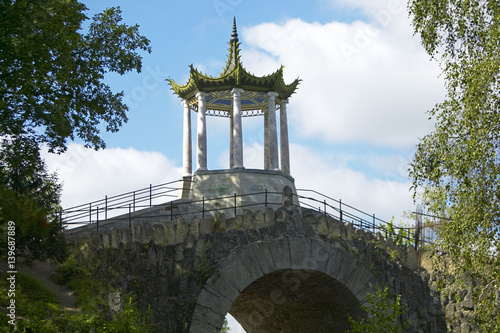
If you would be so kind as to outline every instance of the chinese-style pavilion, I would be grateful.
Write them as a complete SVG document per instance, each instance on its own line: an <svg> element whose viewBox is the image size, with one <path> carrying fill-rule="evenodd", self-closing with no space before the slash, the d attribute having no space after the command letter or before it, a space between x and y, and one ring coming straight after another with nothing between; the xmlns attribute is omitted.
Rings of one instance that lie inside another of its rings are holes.
<svg viewBox="0 0 500 333"><path fill-rule="evenodd" d="M281 189L269 187L268 183L274 183L269 176L287 177L289 181L281 182L277 186L293 184L293 179L290 175L290 166L287 115L287 105L289 97L295 92L300 80L297 79L290 84L285 83L283 77L283 66L272 74L261 77L256 76L248 72L242 65L240 57L240 46L235 19L229 45L229 53L226 65L219 77L208 76L195 69L191 64L189 81L184 85L178 84L172 79L167 79L175 93L181 98L184 111L183 142L183 172L185 180L192 177L201 179L193 179L196 187L200 180L207 181L210 174L216 178L210 184L219 188L218 192L213 190L196 188L192 189L195 196L204 196L230 194L233 190L237 193L242 194L242 188L234 184L235 176L242 182L249 181L243 176L251 174L250 182L262 184L254 188L267 188L281 191ZM207 166L207 137L206 116L226 117L230 119L230 169L208 171ZM245 169L243 160L242 117L264 116L264 170ZM191 111L197 112L197 171L192 175ZM280 149L278 148L277 109L280 114ZM225 177L232 177L232 183L229 189L222 183L230 183L223 181ZM281 169L279 165L279 149L281 154Z"/></svg>

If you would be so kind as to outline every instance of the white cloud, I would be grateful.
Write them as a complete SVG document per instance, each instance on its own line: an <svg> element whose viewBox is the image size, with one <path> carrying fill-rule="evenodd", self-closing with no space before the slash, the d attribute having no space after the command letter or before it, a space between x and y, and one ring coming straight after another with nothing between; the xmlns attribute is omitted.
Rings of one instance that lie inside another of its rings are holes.
<svg viewBox="0 0 500 333"><path fill-rule="evenodd" d="M314 152L303 146L297 145L291 145L291 172L294 177L297 188L312 189L350 205L368 213L373 214L387 220L394 216L399 219L402 212L413 209L413 203L409 189L411 184L406 181L394 180L393 175L388 173L385 178L369 178L365 173L353 170L348 167L349 160L344 157L339 158L327 152Z"/></svg>
<svg viewBox="0 0 500 333"><path fill-rule="evenodd" d="M161 153L138 151L132 148L126 149L114 148L97 151L87 149L77 143L73 143L68 146L68 151L63 155L44 154L49 170L58 172L59 180L63 182L62 206L66 208L92 201L103 199L105 195L112 196L147 187L151 184L155 185L181 178L182 170Z"/></svg>
<svg viewBox="0 0 500 333"><path fill-rule="evenodd" d="M372 23L357 21L349 24L334 22L323 24L305 22L299 19L288 20L284 24L266 23L243 30L244 42L242 59L247 69L259 75L269 74L282 64L286 65L285 81L290 82L297 77L303 79L296 94L292 96L289 107L290 122L301 136L320 137L329 143L359 142L396 147L407 147L416 143L418 137L425 135L432 127L425 112L444 97L443 81L437 77L440 72L437 64L430 61L416 38L412 38L412 33L405 13L391 14L387 8L388 17L376 13Z"/></svg>
<svg viewBox="0 0 500 333"><path fill-rule="evenodd" d="M372 153L364 155L359 154L345 155L335 155L327 151L315 151L303 145L291 144L290 150L291 166L291 172L297 188L314 190L355 207L366 212L388 220L393 216L398 220L404 211L413 210L413 203L409 189L411 185L405 176L407 161L406 157L397 155L383 156ZM259 143L244 146L244 164L246 168L263 169L263 145ZM380 178L368 176L365 172L352 170L349 165L352 161L366 160L368 164L386 170ZM221 168L228 168L228 150L220 154L218 161Z"/></svg>

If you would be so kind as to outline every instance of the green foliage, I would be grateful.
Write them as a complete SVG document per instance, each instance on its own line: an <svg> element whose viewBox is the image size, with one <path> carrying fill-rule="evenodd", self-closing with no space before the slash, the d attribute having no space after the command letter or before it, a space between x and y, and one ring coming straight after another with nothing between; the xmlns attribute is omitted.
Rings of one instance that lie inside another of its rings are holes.
<svg viewBox="0 0 500 333"><path fill-rule="evenodd" d="M119 8L109 8L94 17L87 34L81 32L82 24L87 20L85 5L75 0L52 0L42 1L20 0L5 0L0 2L0 43L2 51L0 59L0 136L27 136L34 139L37 144L46 143L51 151L61 152L66 149L66 141L78 137L91 147L102 148L106 145L99 136L101 122L106 123L106 131L116 132L126 119L127 106L122 101L123 93L112 93L109 87L102 82L105 73L114 72L121 75L132 70L141 71L141 57L135 50L150 51L149 40L139 34L137 26L127 26L121 22L121 12Z"/></svg>
<svg viewBox="0 0 500 333"><path fill-rule="evenodd" d="M498 89L500 82L500 65L498 54L500 47L500 3L496 0L453 0L449 1L409 0L409 8L415 30L421 37L422 43L429 54L440 61L447 83L447 98L429 112L436 122L434 131L423 138L419 144L410 169L414 189L423 193L424 203L433 214L441 216L448 212L451 220L442 227L439 236L440 249L449 254L459 288L472 278L479 289L474 301L477 306L474 314L482 332L500 330L491 310L495 308L495 294L500 286L500 257L496 254L500 244L500 96Z"/></svg>
<svg viewBox="0 0 500 333"><path fill-rule="evenodd" d="M36 143L26 138L11 140L3 138L0 143L0 226L2 231L0 246L7 248L3 244L7 240L6 227L7 221L14 221L16 234L16 249L17 255L22 256L28 260L38 259L43 260L49 258L63 261L66 254L66 247L64 239L61 233L62 227L58 217L61 186L57 184L57 179L56 175L48 173L37 149Z"/></svg>
<svg viewBox="0 0 500 333"><path fill-rule="evenodd" d="M227 319L225 319L224 322L223 326L221 330L221 333L229 333L230 331L230 329Z"/></svg>
<svg viewBox="0 0 500 333"><path fill-rule="evenodd" d="M21 273L17 273L16 286L16 309L18 332L56 333L71 332L121 333L154 332L154 328L149 320L149 312L145 314L139 311L133 295L126 296L123 312L116 314L113 319L107 306L107 295L110 290L104 283L93 278L87 269L78 265L73 254L63 263L58 268L56 280L61 283L63 282L77 294L77 306L81 309L76 313L69 313L63 310L57 301L56 297L52 291L48 289L36 279ZM5 315L0 320L0 332L10 332ZM0 306L7 306L7 293L1 293L0 298ZM4 276L0 282L0 288L7 289L6 280Z"/></svg>
<svg viewBox="0 0 500 333"><path fill-rule="evenodd" d="M392 238L394 243L399 246L408 246L413 245L413 241L414 237L411 232L409 228L400 223L400 225L396 227L394 225L394 216L391 220L387 225L385 229L387 239L388 238Z"/></svg>
<svg viewBox="0 0 500 333"><path fill-rule="evenodd" d="M390 299L388 286L382 291L379 287L375 294L367 294L367 305L362 306L368 315L368 319L362 318L360 322L355 321L349 314L349 320L351 323L353 328L346 333L364 333L368 332L375 333L402 333L409 324L408 322L401 324L399 319L401 315L406 312L405 308L401 305L401 299L399 295L397 296L395 302Z"/></svg>
<svg viewBox="0 0 500 333"><path fill-rule="evenodd" d="M132 70L141 71L141 57L135 50L150 51L149 40L139 34L137 26L127 26L121 22L121 12L119 8L110 8L94 17L86 34L82 34L82 25L88 19L84 13L87 7L76 0L51 0L43 1L21 0L1 0L0 5L0 90L0 224L12 220L16 225L18 252L29 260L52 258L63 261L65 253L63 240L60 236L61 226L55 217L59 210L60 186L55 175L48 174L39 153L42 146L48 147L49 151L60 153L66 150L67 141L79 138L89 147L104 149L105 145L100 136L100 128L104 123L106 131L115 132L126 120L127 107L122 101L123 93L112 93L110 88L102 82L106 72L114 72L121 75Z"/></svg>

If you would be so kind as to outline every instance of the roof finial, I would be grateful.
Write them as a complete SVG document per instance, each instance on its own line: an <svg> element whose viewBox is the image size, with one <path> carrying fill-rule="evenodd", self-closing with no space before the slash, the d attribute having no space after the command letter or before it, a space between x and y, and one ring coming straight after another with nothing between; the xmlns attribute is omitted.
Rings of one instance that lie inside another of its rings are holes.
<svg viewBox="0 0 500 333"><path fill-rule="evenodd" d="M234 41L238 41L238 37L236 25L236 20L234 16L233 18L233 28L231 36L230 42Z"/></svg>

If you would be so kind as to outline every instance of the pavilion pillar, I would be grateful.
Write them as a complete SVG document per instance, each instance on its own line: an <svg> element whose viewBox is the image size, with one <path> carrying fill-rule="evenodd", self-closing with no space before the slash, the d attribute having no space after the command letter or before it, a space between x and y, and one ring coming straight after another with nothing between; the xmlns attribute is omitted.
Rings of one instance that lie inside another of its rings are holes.
<svg viewBox="0 0 500 333"><path fill-rule="evenodd" d="M244 90L239 88L235 88L231 90L233 97L233 118L232 139L233 151L232 149L233 159L233 163L232 168L244 168L243 163L243 147L242 132L241 109L241 94Z"/></svg>
<svg viewBox="0 0 500 333"><path fill-rule="evenodd" d="M281 159L281 171L286 174L290 174L290 170L289 147L288 129L287 118L287 108L288 100L284 99L281 103L280 112L280 137Z"/></svg>
<svg viewBox="0 0 500 333"><path fill-rule="evenodd" d="M269 132L268 127L269 129L269 123L268 108L264 106L263 110L264 116L264 169L269 171L270 167L270 163L269 146Z"/></svg>
<svg viewBox="0 0 500 333"><path fill-rule="evenodd" d="M268 147L269 151L269 169L274 170L279 170L278 153L277 128L276 115L276 110L275 99L279 94L275 92L269 92L268 95L269 96L268 101L268 127L267 129L269 137Z"/></svg>
<svg viewBox="0 0 500 333"><path fill-rule="evenodd" d="M191 115L189 106L186 100L183 98L182 103L184 111L183 128L183 176L192 176L192 152L191 129Z"/></svg>
<svg viewBox="0 0 500 333"><path fill-rule="evenodd" d="M230 131L229 150L229 166L231 169L234 168L234 154L233 145L234 147L233 140L233 136L234 120L233 113L231 113L229 114L230 118Z"/></svg>
<svg viewBox="0 0 500 333"><path fill-rule="evenodd" d="M197 130L197 171L202 171L207 170L207 146L206 123L206 108L205 97L207 94L203 92L198 92L196 95L198 99L198 107Z"/></svg>

